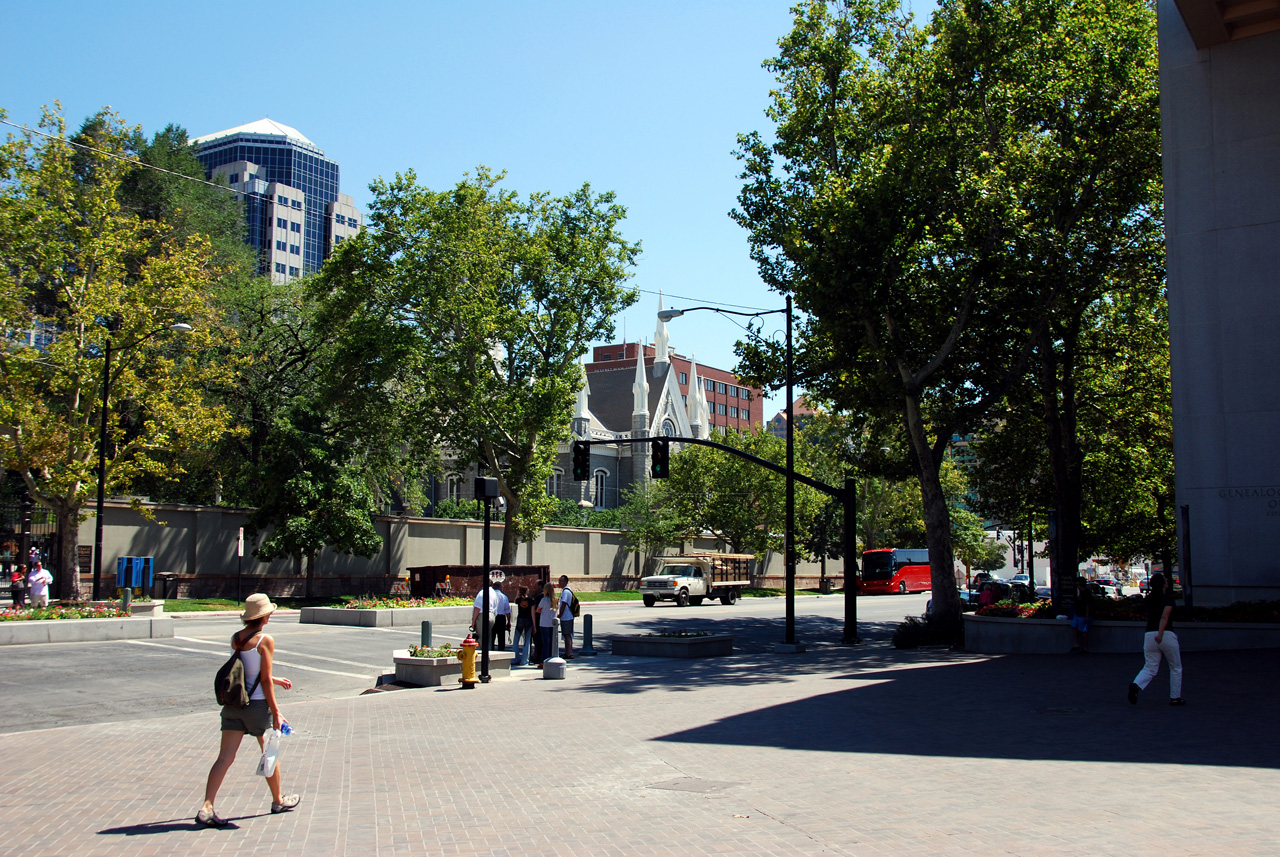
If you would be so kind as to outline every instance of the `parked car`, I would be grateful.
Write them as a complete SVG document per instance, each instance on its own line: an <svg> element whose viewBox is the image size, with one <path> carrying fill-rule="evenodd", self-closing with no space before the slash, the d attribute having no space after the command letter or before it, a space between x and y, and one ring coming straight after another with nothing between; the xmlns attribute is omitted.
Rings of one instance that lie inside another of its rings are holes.
<svg viewBox="0 0 1280 857"><path fill-rule="evenodd" d="M1009 581L1012 584L1016 584L1031 585L1031 580L1029 575L1025 573L1015 574Z"/></svg>
<svg viewBox="0 0 1280 857"><path fill-rule="evenodd" d="M1086 584L1095 598L1110 600L1114 590L1102 586L1098 581L1093 581Z"/></svg>
<svg viewBox="0 0 1280 857"><path fill-rule="evenodd" d="M1052 599L1052 588L1048 586L1041 586L1036 588L1035 591L1037 598L1046 599Z"/></svg>

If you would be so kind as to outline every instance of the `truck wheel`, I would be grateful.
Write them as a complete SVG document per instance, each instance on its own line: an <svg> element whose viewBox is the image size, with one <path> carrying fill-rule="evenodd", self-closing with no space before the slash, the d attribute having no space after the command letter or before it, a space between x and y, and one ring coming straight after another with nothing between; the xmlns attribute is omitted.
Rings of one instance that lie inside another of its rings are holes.
<svg viewBox="0 0 1280 857"><path fill-rule="evenodd" d="M653 607L656 602L656 596L649 594L643 595L643 600L644 606L649 607Z"/></svg>
<svg viewBox="0 0 1280 857"><path fill-rule="evenodd" d="M703 604L704 598L703 596L690 597L690 603L694 606L700 606Z"/></svg>
<svg viewBox="0 0 1280 857"><path fill-rule="evenodd" d="M899 594L904 595L908 593L907 585L905 581L901 581L899 587Z"/></svg>
<svg viewBox="0 0 1280 857"><path fill-rule="evenodd" d="M721 596L721 604L727 606L731 606L737 601L738 594L736 589L732 589L726 594Z"/></svg>
<svg viewBox="0 0 1280 857"><path fill-rule="evenodd" d="M687 607L690 602L688 591L682 589L676 596L675 602L678 607Z"/></svg>

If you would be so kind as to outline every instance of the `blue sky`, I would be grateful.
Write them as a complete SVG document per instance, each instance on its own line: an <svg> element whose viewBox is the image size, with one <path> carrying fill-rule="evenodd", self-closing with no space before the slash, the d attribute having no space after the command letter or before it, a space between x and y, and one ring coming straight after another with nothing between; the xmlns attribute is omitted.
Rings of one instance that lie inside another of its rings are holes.
<svg viewBox="0 0 1280 857"><path fill-rule="evenodd" d="M740 186L734 151L737 133L770 128L764 110L772 80L761 65L790 26L789 3L763 0L621 3L414 2L271 4L101 3L9 0L0 16L7 38L7 71L0 85L0 104L14 122L35 124L41 105L61 100L69 128L106 105L150 134L173 121L196 137L268 116L300 130L342 166L342 190L366 208L370 180L412 168L427 188L447 188L479 164L508 171L507 186L526 194L540 189L565 194L587 181L597 190L613 190L629 211L624 233L644 246L632 284L642 290L640 301L618 319L618 337L652 339L660 289L671 307L707 301L773 309L782 300L762 284L748 255L746 233L728 218ZM704 363L732 370L738 326L705 312L670 323L671 345ZM932 7L928 0L915 0L917 15ZM765 412L782 406L776 395Z"/></svg>

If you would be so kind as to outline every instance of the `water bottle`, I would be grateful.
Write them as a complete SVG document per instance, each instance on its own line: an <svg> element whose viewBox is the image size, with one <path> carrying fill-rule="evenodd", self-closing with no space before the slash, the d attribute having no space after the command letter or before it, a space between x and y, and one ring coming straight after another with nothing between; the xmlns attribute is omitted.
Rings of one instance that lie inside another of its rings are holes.
<svg viewBox="0 0 1280 857"><path fill-rule="evenodd" d="M281 727L280 731L282 735L288 736L292 733L292 729L290 725L287 721L282 721Z"/></svg>

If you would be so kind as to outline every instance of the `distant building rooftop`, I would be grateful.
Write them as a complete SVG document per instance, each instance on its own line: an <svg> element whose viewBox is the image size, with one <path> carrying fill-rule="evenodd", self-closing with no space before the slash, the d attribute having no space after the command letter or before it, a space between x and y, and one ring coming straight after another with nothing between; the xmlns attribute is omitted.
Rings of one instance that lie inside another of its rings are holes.
<svg viewBox="0 0 1280 857"><path fill-rule="evenodd" d="M295 128L277 122L268 118L264 118L259 120L229 129L198 137L190 141L193 145L204 146L227 137L252 135L287 142L312 151L323 156L322 150Z"/></svg>

